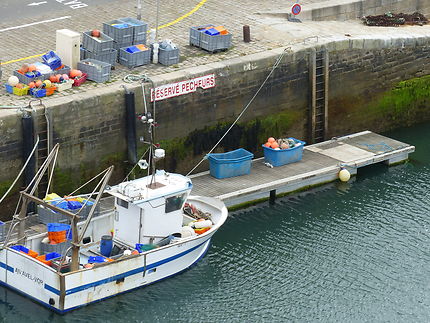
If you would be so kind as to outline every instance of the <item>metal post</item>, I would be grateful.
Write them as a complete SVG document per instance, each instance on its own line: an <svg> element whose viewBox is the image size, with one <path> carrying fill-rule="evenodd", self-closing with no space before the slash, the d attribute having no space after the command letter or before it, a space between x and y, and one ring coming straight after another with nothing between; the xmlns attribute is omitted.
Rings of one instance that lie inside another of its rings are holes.
<svg viewBox="0 0 430 323"><path fill-rule="evenodd" d="M141 0L137 0L137 19L140 20L142 19L142 7Z"/></svg>
<svg viewBox="0 0 430 323"><path fill-rule="evenodd" d="M243 38L244 42L250 42L251 38L250 37L250 29L249 25L244 25L243 28Z"/></svg>
<svg viewBox="0 0 430 323"><path fill-rule="evenodd" d="M157 6L156 13L156 23L155 38L156 43L158 40L158 33L159 17L159 0L157 0L157 3L156 8Z"/></svg>

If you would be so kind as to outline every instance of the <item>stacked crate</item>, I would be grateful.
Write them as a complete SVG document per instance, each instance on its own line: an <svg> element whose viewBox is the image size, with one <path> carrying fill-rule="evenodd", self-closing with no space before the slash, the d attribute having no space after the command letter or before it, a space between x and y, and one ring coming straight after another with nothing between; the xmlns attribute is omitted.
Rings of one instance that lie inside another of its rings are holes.
<svg viewBox="0 0 430 323"><path fill-rule="evenodd" d="M147 25L145 22L129 17L121 18L103 23L103 32L114 40L113 46L116 50L138 44L146 44Z"/></svg>
<svg viewBox="0 0 430 323"><path fill-rule="evenodd" d="M199 47L207 51L212 53L220 51L226 50L231 47L231 43L232 35L222 26L215 26L211 24L207 24L209 25L204 25L190 28L190 37L189 39L190 45L194 46Z"/></svg>
<svg viewBox="0 0 430 323"><path fill-rule="evenodd" d="M90 31L88 32L83 32L83 36L82 43L83 45L81 53L81 59L91 59L101 61L109 64L112 66L114 66L117 60L117 51L114 47L114 40L110 37L104 33L100 32L100 37L96 37L92 36L92 32Z"/></svg>

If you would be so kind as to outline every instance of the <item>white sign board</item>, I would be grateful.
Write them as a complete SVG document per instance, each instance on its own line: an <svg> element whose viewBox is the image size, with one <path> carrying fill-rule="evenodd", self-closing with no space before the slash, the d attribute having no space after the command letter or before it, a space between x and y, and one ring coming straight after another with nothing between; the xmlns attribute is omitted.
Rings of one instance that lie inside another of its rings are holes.
<svg viewBox="0 0 430 323"><path fill-rule="evenodd" d="M194 92L199 88L206 89L210 88L215 87L215 74L211 74L203 76L171 84L164 85L151 89L151 101L158 101L169 98Z"/></svg>

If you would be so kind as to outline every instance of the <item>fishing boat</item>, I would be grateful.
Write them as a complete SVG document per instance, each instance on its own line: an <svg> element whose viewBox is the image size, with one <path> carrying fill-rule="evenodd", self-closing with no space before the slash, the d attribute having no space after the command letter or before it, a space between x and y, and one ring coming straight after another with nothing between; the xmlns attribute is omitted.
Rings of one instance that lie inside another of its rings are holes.
<svg viewBox="0 0 430 323"><path fill-rule="evenodd" d="M65 197L48 194L43 199L38 197L36 189L44 174L52 174L60 145L55 146L26 189L20 192L20 202L12 221L0 225L2 246L0 250L0 283L26 296L59 313L63 313L161 280L184 271L202 258L208 250L212 236L225 222L228 212L222 201L213 198L190 195L193 186L190 177L155 169L153 160L162 157L164 152L154 148L151 143L149 170L147 176L124 181L114 186L107 185L114 167L108 168L98 175L95 187L90 194L72 194ZM145 160L140 160L139 164L144 170L148 165ZM36 205L35 212L28 212L31 205Z"/></svg>

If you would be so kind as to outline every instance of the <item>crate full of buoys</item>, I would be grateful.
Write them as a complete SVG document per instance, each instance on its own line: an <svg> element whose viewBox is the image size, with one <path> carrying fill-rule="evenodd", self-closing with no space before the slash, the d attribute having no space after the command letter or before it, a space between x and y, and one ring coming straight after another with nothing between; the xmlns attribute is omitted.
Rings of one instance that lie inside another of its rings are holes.
<svg viewBox="0 0 430 323"><path fill-rule="evenodd" d="M270 137L267 142L263 145L265 162L266 162L275 167L280 166L299 161L302 159L303 149L305 142L294 138L280 139L276 140L272 137Z"/></svg>

